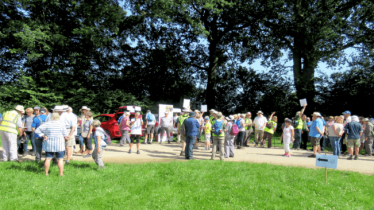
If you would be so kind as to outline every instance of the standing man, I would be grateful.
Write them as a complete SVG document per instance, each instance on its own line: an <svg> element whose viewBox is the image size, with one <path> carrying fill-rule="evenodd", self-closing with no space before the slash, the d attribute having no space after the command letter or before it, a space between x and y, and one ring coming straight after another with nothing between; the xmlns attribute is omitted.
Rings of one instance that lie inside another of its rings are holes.
<svg viewBox="0 0 374 210"><path fill-rule="evenodd" d="M365 156L372 156L373 137L373 125L369 120L368 118L365 118L362 120L365 125L366 123L365 134L365 142L364 144L365 148L365 152L366 152Z"/></svg>
<svg viewBox="0 0 374 210"><path fill-rule="evenodd" d="M201 113L199 110L195 110L195 120L196 118L200 126L196 139L195 143L194 144L194 149L198 149L197 143L200 142L201 132L202 134L202 129L204 121L203 116L204 112Z"/></svg>
<svg viewBox="0 0 374 210"><path fill-rule="evenodd" d="M359 122L359 120L357 116L353 116L352 119L352 121L346 124L344 128L345 133L347 133L347 144L349 156L347 159L352 161L354 152L355 152L355 155L354 160L358 160L358 155L360 147L360 138L363 133L362 125Z"/></svg>
<svg viewBox="0 0 374 210"><path fill-rule="evenodd" d="M319 112L315 112L312 114L313 118L313 122L310 128L310 132L309 134L312 146L313 146L313 154L307 157L314 158L316 157L316 152L320 153L321 152L320 143L321 138L324 134L324 128L323 123L321 118L321 114Z"/></svg>
<svg viewBox="0 0 374 210"><path fill-rule="evenodd" d="M147 110L146 119L146 125L145 123L146 130L145 135L145 139L143 144L147 144L148 134L150 137L149 145L150 143L151 145L153 140L155 128L155 121L156 123L155 117L151 112L151 110Z"/></svg>
<svg viewBox="0 0 374 210"><path fill-rule="evenodd" d="M263 116L263 112L262 111L258 111L257 113L257 117L254 119L255 129L255 144L256 148L258 146L258 142L260 141L262 146L262 142L264 131L265 125L266 127L267 119Z"/></svg>
<svg viewBox="0 0 374 210"><path fill-rule="evenodd" d="M294 136L295 140L293 145L293 149L300 150L301 142L302 136L301 138L302 132L304 121L303 122L302 117L304 113L305 109L307 105L305 103L302 109L302 110L297 112L295 118L296 125L294 131Z"/></svg>
<svg viewBox="0 0 374 210"><path fill-rule="evenodd" d="M41 160L42 151L43 137L41 137L37 134L35 132L36 129L40 126L45 123L47 118L46 113L46 109L42 108L41 110L40 108L40 115L37 116L33 119L32 128L33 135L35 136L35 143L36 147L35 160L38 162L42 161Z"/></svg>
<svg viewBox="0 0 374 210"><path fill-rule="evenodd" d="M245 129L244 142L244 146L247 147L251 147L249 146L251 135L253 131L251 116L251 112L247 112L246 115L245 119L244 117L245 123Z"/></svg>
<svg viewBox="0 0 374 210"><path fill-rule="evenodd" d="M309 130L307 124L307 116L304 114L303 113L302 119L303 123L302 134L302 140L301 147L299 148L306 150L307 150L308 134Z"/></svg>
<svg viewBox="0 0 374 210"><path fill-rule="evenodd" d="M341 141L340 140L342 146L340 147L342 148L341 152L345 157L348 153L347 152L347 135L348 134L344 133L342 138ZM348 111L343 112L342 114L344 115L344 119L343 126L347 125L346 124L351 122L352 121L351 112L347 110Z"/></svg>
<svg viewBox="0 0 374 210"><path fill-rule="evenodd" d="M183 143L182 144L182 150L180 155L183 156L185 155L186 139L186 135L182 133L184 132L181 130L185 128L182 127L184 122L188 117L189 119L189 109L185 108L183 111L183 115L179 116L178 121L178 127L177 125L178 135L182 136L181 137L181 139Z"/></svg>
<svg viewBox="0 0 374 210"><path fill-rule="evenodd" d="M184 124L186 131L186 144L185 158L188 159L192 159L193 157L192 152L194 143L196 139L197 134L199 130L200 126L198 122L194 117L195 117L195 112L190 112L189 114L189 118L185 120L184 119Z"/></svg>
<svg viewBox="0 0 374 210"><path fill-rule="evenodd" d="M22 121L21 117L23 112L25 111L23 106L19 105L17 105L14 110L5 112L0 127L0 134L3 150L3 160L6 161L9 159L10 161L14 161L18 160L17 151L17 133L20 137L23 133L22 125Z"/></svg>
<svg viewBox="0 0 374 210"><path fill-rule="evenodd" d="M60 121L62 117L64 121L65 122L63 122L69 134L66 141L66 154L67 158L66 163L69 164L70 162L71 157L73 153L73 147L75 144L75 133L77 125L77 117L76 115L72 113L72 109L71 107L67 107L66 109L66 113L64 113L61 115ZM64 117L61 116L63 116L64 114Z"/></svg>

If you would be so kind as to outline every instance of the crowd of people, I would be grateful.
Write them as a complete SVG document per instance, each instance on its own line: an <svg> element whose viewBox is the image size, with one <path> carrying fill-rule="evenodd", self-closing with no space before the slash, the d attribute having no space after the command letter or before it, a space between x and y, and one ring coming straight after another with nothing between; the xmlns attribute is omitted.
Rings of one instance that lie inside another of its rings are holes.
<svg viewBox="0 0 374 210"><path fill-rule="evenodd" d="M244 114L234 114L226 117L221 113L211 108L209 116L204 116L204 112L184 108L181 114L175 113L174 117L170 119L168 111L161 119L156 129L156 117L148 110L143 121L139 111L135 113L134 117L130 119L131 112L124 112L118 121L122 136L120 142L121 147L127 142L130 146L128 153L132 153L133 143L137 144L137 154L140 154L140 138L144 127L145 138L143 144L152 144L154 136L160 133L166 133L168 142L172 142L172 131L174 126L178 134L176 142L182 142L182 150L180 155L188 159L193 159L193 149L197 149L197 142L204 136L206 150L212 149L211 159L214 160L218 152L220 160L236 156L234 149L242 149L249 146L252 134L254 131L254 147L265 147L267 140L267 148L272 147L272 138L278 127L278 119L274 111L267 119L260 110L252 121L251 111ZM66 164L69 164L75 147L75 136L79 136L79 150L75 153L82 154L84 158L92 157L100 168L105 168L102 160L103 152L107 144L108 136L100 126L100 121L92 119L93 115L87 105L81 108L79 117L72 112L72 108L66 105L54 107L52 114L44 107L25 108L18 104L14 110L5 112L1 117L0 133L3 147L3 160L18 161L17 151L24 142L23 156L28 156L27 145L30 140L32 146L31 155L35 156L35 161L41 161L42 151L46 151L46 158L44 162L45 172L47 176L51 160L56 159L61 175L63 175L63 158L66 157ZM371 156L373 148L373 125L374 119L370 119L353 115L348 111L343 112L340 116L323 117L319 112L314 112L311 119L304 114L306 104L301 111L296 112L295 117L285 119L281 127L282 131L281 140L283 144L285 157L291 157L291 143L294 150L306 149L309 141L313 148L313 153L309 158L315 158L317 153L321 153L330 144L334 155L341 156L349 156L348 160L357 160L359 152L365 149L366 156ZM94 138L95 148L91 145ZM79 126L81 132L77 132Z"/></svg>

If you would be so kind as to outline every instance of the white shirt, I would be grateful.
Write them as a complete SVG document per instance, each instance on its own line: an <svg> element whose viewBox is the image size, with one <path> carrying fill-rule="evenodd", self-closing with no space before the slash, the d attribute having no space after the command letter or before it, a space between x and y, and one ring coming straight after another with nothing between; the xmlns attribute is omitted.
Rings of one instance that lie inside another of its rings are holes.
<svg viewBox="0 0 374 210"><path fill-rule="evenodd" d="M264 125L268 122L266 118L264 116L260 117L257 116L254 120L254 124L258 127L254 129L259 130L264 130L265 125L264 127Z"/></svg>
<svg viewBox="0 0 374 210"><path fill-rule="evenodd" d="M76 134L77 130L77 117L74 113L70 113L64 112L60 117L60 122L61 122L65 125L66 129L71 129L71 127L75 126L75 128L74 135L78 135Z"/></svg>
<svg viewBox="0 0 374 210"><path fill-rule="evenodd" d="M283 130L283 138L284 142L289 143L290 143L292 135L292 130L294 129L292 125L291 125L287 128L286 126Z"/></svg>
<svg viewBox="0 0 374 210"><path fill-rule="evenodd" d="M239 131L245 131L245 125L244 127L245 121L243 118L240 118L240 122L241 128L240 127Z"/></svg>
<svg viewBox="0 0 374 210"><path fill-rule="evenodd" d="M142 134L141 125L142 119L137 119L134 123L133 125L132 123L131 131L131 135L140 135Z"/></svg>

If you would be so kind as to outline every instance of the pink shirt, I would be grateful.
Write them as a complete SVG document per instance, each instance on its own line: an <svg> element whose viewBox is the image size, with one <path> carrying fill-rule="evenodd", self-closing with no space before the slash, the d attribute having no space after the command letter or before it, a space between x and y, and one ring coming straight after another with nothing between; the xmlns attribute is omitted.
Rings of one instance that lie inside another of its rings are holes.
<svg viewBox="0 0 374 210"><path fill-rule="evenodd" d="M129 122L129 117L123 117L121 121L121 130L126 130L130 131L132 129L128 126L127 125L128 120Z"/></svg>

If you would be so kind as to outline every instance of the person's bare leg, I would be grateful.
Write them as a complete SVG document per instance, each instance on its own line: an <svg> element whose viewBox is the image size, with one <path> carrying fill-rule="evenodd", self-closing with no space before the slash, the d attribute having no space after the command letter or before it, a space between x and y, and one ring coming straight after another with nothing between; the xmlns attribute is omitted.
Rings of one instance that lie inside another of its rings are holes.
<svg viewBox="0 0 374 210"><path fill-rule="evenodd" d="M321 146L320 145L316 147L318 147L318 153L321 154Z"/></svg>
<svg viewBox="0 0 374 210"><path fill-rule="evenodd" d="M318 146L313 146L313 153L315 156L318 149Z"/></svg>
<svg viewBox="0 0 374 210"><path fill-rule="evenodd" d="M182 151L185 151L186 143L187 142L183 142L182 147Z"/></svg>
<svg viewBox="0 0 374 210"><path fill-rule="evenodd" d="M66 147L66 151L67 159L66 159L69 163L72 153L72 147Z"/></svg>
<svg viewBox="0 0 374 210"><path fill-rule="evenodd" d="M154 134L152 132L150 135L150 139L153 140Z"/></svg>
<svg viewBox="0 0 374 210"><path fill-rule="evenodd" d="M140 143L138 141L137 145L137 149L138 151L140 147Z"/></svg>
<svg viewBox="0 0 374 210"><path fill-rule="evenodd" d="M359 156L358 155L360 150L360 148L355 147L355 155Z"/></svg>
<svg viewBox="0 0 374 210"><path fill-rule="evenodd" d="M60 174L60 176L61 176L65 175L63 173L64 168L63 159L59 159L58 162L58 166Z"/></svg>
<svg viewBox="0 0 374 210"><path fill-rule="evenodd" d="M148 135L149 134L145 133L145 137L144 142L146 143L148 139ZM151 137L151 134L150 135Z"/></svg>
<svg viewBox="0 0 374 210"><path fill-rule="evenodd" d="M352 155L353 155L353 148L352 147L348 147L348 149L347 149L349 154Z"/></svg>
<svg viewBox="0 0 374 210"><path fill-rule="evenodd" d="M46 158L45 163L44 161L45 175L48 175L48 173L50 166L51 158Z"/></svg>
<svg viewBox="0 0 374 210"><path fill-rule="evenodd" d="M133 143L130 143L130 150L132 150Z"/></svg>

